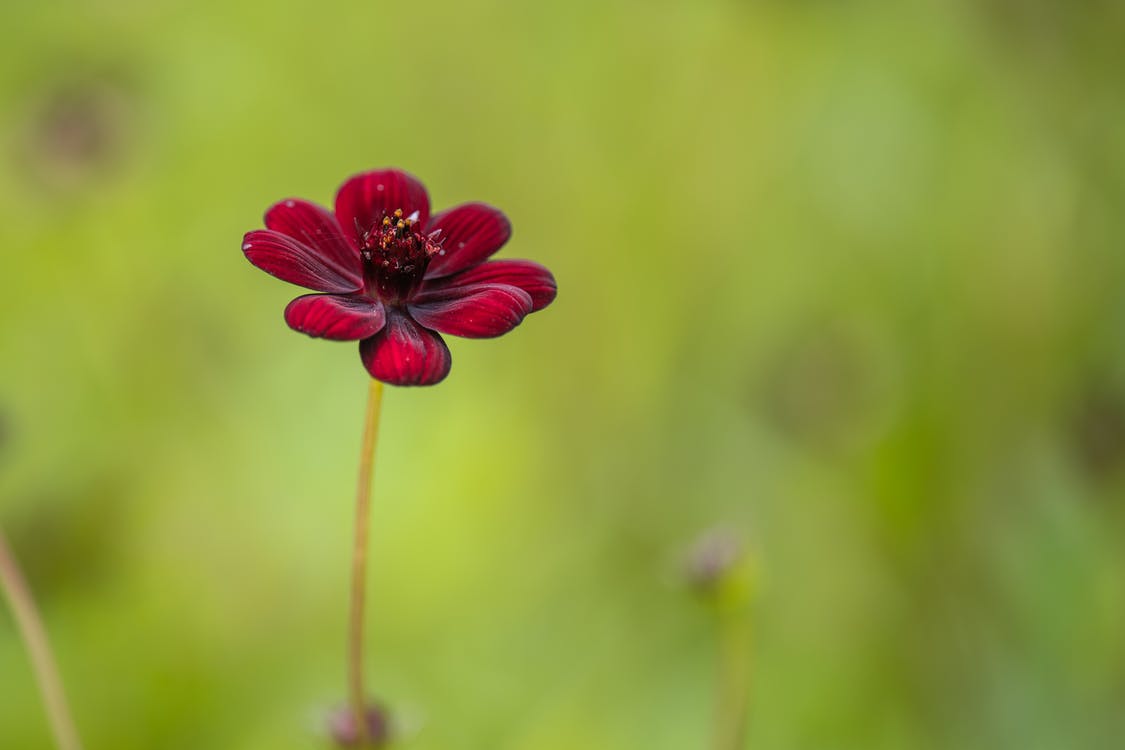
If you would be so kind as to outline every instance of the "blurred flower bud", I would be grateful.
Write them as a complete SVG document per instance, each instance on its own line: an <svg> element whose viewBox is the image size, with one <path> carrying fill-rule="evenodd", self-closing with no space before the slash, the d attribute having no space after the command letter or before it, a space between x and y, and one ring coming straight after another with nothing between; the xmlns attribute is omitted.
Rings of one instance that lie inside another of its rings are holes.
<svg viewBox="0 0 1125 750"><path fill-rule="evenodd" d="M748 556L740 537L728 529L718 528L703 533L688 550L684 565L684 573L688 584L692 589L723 608L741 607L748 602L751 590L751 573Z"/></svg>
<svg viewBox="0 0 1125 750"><path fill-rule="evenodd" d="M71 74L45 85L32 102L19 145L19 160L28 176L40 186L52 189L70 189L86 185L119 164L135 137L136 108L133 93L120 76L108 71Z"/></svg>
<svg viewBox="0 0 1125 750"><path fill-rule="evenodd" d="M337 746L346 748L359 747L359 738L354 715L350 708L337 709L329 718L329 733ZM391 737L391 730L389 713L382 707L372 704L366 710L366 717L368 736L370 740L369 747L384 747L388 745Z"/></svg>
<svg viewBox="0 0 1125 750"><path fill-rule="evenodd" d="M726 530L720 529L707 532L697 540L689 551L685 568L690 583L693 587L703 590L713 588L726 573L737 564L742 555L742 548L737 536Z"/></svg>
<svg viewBox="0 0 1125 750"><path fill-rule="evenodd" d="M1115 391L1103 387L1091 389L1085 394L1073 420L1073 441L1078 460L1089 476L1098 480L1106 479L1120 472L1125 463L1125 400Z"/></svg>

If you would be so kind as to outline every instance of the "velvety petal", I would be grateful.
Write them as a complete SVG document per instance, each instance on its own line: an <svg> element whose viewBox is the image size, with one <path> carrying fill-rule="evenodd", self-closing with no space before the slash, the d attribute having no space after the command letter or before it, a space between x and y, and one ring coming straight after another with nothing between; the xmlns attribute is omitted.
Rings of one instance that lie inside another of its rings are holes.
<svg viewBox="0 0 1125 750"><path fill-rule="evenodd" d="M504 334L516 327L532 309L532 298L524 291L516 287L502 284L484 284L475 286L462 286L419 294L408 308L416 320L424 326L447 334L471 338L490 338Z"/></svg>
<svg viewBox="0 0 1125 750"><path fill-rule="evenodd" d="M417 211L420 226L427 226L430 211L428 195L422 183L412 176L399 170L389 169L362 173L349 178L338 191L335 204L336 217L348 240L357 250L362 248L362 235L369 230L387 214L401 208L407 217Z"/></svg>
<svg viewBox="0 0 1125 750"><path fill-rule="evenodd" d="M511 225L505 215L497 209L482 203L468 203L449 209L435 216L426 227L426 233L441 229L442 253L434 257L427 268L426 278L436 278L449 275L483 262L507 242L511 235Z"/></svg>
<svg viewBox="0 0 1125 750"><path fill-rule="evenodd" d="M373 337L363 340L360 344L360 354L365 367L373 378L392 385L434 385L445 378L451 366L451 354L440 335L421 326L406 314L398 310L392 309L387 311L386 326Z"/></svg>
<svg viewBox="0 0 1125 750"><path fill-rule="evenodd" d="M486 262L448 277L426 281L422 288L422 293L439 292L458 287L473 286L481 284L503 284L518 287L529 294L533 302L532 311L536 311L545 307L553 301L557 292L556 282L550 271L540 264L525 260L509 260L505 259Z"/></svg>
<svg viewBox="0 0 1125 750"><path fill-rule="evenodd" d="M296 298L285 309L285 320L292 329L313 337L335 340L357 340L371 337L385 326L385 312L382 303L365 297L313 294Z"/></svg>
<svg viewBox="0 0 1125 750"><path fill-rule="evenodd" d="M323 207L301 199L290 199L275 204L265 214L266 229L277 231L295 239L344 268L352 268L361 273L361 260L357 251L346 239L334 215Z"/></svg>
<svg viewBox="0 0 1125 750"><path fill-rule="evenodd" d="M242 249L247 258L253 265L282 280L317 291L337 293L357 292L362 286L362 277L357 271L342 266L333 260L320 254L305 244L282 233L270 230L257 230L245 234Z"/></svg>

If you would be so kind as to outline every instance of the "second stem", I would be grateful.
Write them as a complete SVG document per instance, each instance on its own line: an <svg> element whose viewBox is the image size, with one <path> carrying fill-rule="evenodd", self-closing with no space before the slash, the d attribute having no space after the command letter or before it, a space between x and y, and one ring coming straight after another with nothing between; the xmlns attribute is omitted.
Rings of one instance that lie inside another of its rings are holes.
<svg viewBox="0 0 1125 750"><path fill-rule="evenodd" d="M349 707L352 714L360 747L368 746L372 740L366 716L366 700L364 682L364 638L366 575L372 481L383 390L383 383L372 378L369 388L356 497L354 538L352 563L348 650L348 685Z"/></svg>
<svg viewBox="0 0 1125 750"><path fill-rule="evenodd" d="M17 628L25 643L34 673L39 685L49 722L59 750L81 750L81 743L66 698L58 668L54 659L43 623L28 586L5 536L0 531L0 592L6 594L10 604Z"/></svg>

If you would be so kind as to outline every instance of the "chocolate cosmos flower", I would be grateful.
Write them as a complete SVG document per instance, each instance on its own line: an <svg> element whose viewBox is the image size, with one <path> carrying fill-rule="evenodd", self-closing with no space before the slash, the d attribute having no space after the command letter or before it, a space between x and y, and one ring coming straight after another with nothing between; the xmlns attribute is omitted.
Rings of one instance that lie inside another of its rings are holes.
<svg viewBox="0 0 1125 750"><path fill-rule="evenodd" d="M289 327L314 337L336 340L359 340L361 360L372 377L393 385L433 385L444 379L451 366L451 355L439 332L469 338L493 338L514 329L525 316L548 305L556 295L556 281L545 267L527 260L486 260L510 239L511 226L502 212L482 203L462 204L431 217L428 195L421 182L399 170L379 170L356 175L345 182L336 195L335 214L310 202L290 198L271 207L264 216L267 229L246 233L242 248L250 263L278 278L320 293L297 297L284 311Z"/></svg>

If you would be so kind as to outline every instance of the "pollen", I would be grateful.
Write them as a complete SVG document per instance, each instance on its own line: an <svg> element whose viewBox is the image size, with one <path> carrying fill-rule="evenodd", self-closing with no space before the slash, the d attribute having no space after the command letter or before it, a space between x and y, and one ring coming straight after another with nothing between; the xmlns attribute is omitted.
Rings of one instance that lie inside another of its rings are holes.
<svg viewBox="0 0 1125 750"><path fill-rule="evenodd" d="M380 268L380 276L387 278L391 275L405 277L420 277L430 258L442 252L440 237L440 232L436 231L426 234L420 233L419 214L416 210L407 217L404 210L399 208L384 215L382 219L362 236L363 246L362 255L369 268Z"/></svg>

